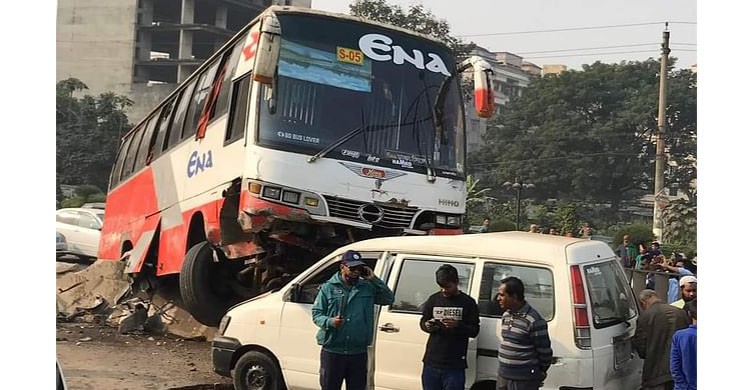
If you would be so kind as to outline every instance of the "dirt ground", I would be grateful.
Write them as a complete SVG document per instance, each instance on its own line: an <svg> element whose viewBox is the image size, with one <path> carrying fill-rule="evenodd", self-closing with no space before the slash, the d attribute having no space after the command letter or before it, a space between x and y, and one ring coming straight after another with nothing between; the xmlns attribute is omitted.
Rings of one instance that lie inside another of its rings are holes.
<svg viewBox="0 0 750 390"><path fill-rule="evenodd" d="M103 324L80 322L57 322L56 355L70 390L145 389L159 389L204 390L215 389L228 390L232 389L231 380L214 373L212 369L210 341L187 340L172 336L157 336L146 334L118 334L117 329Z"/></svg>

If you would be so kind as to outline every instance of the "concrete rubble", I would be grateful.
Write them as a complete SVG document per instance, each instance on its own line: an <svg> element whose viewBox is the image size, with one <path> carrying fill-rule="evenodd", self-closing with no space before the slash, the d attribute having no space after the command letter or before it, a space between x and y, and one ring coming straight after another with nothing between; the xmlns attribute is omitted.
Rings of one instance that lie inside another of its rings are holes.
<svg viewBox="0 0 750 390"><path fill-rule="evenodd" d="M118 329L118 333L124 334L128 333L171 334L184 339L210 340L214 337L216 329L201 324L175 302L157 293L146 299L134 296L129 277L124 272L126 261L96 261L87 267L77 264L57 263L57 279L56 288L58 321L80 321L92 323L103 323Z"/></svg>

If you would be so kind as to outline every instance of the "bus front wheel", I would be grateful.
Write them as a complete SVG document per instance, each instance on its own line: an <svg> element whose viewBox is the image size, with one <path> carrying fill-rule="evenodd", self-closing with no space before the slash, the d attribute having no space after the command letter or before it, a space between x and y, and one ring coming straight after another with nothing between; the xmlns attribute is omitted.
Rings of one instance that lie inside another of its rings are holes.
<svg viewBox="0 0 750 390"><path fill-rule="evenodd" d="M179 278L180 293L186 310L199 322L207 326L217 327L228 308L240 300L222 277L222 263L214 261L214 249L207 241L203 241L190 248L185 257Z"/></svg>

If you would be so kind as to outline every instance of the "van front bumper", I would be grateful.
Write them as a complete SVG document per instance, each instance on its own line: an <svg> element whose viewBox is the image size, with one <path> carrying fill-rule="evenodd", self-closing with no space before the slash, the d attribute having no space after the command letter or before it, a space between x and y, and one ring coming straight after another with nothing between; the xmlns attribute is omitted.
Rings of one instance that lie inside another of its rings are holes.
<svg viewBox="0 0 750 390"><path fill-rule="evenodd" d="M222 336L218 336L212 340L212 360L214 372L225 377L231 377L231 372L234 353L241 347L241 343L236 339Z"/></svg>

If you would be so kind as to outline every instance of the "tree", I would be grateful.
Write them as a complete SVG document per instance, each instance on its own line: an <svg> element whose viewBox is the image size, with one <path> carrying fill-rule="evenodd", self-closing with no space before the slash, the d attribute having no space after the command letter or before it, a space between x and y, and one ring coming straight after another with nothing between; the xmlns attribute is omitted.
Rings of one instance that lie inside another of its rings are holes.
<svg viewBox="0 0 750 390"><path fill-rule="evenodd" d="M105 202L106 196L100 189L95 186L86 184L75 187L75 196L69 199L67 199L61 202L61 207L68 208L74 208L81 207L84 203L99 202Z"/></svg>
<svg viewBox="0 0 750 390"><path fill-rule="evenodd" d="M385 0L355 0L349 7L352 15L404 28L430 36L446 43L454 52L459 61L465 58L474 47L475 43L465 43L451 34L450 27L446 20L438 18L421 4L411 5L405 10L399 6L390 4Z"/></svg>
<svg viewBox="0 0 750 390"><path fill-rule="evenodd" d="M97 97L86 95L80 98L74 96L76 92L81 92L89 88L78 79L71 78L57 83L56 112L56 155L58 183L77 185L90 184L101 189L108 188L108 177L120 143L120 138L132 127L128 120L125 112L134 102L126 97L109 92L101 94Z"/></svg>
<svg viewBox="0 0 750 390"><path fill-rule="evenodd" d="M696 204L687 200L679 199L678 200L670 201L663 211L662 220L664 226L663 233L663 239L666 245L675 250L684 252L689 259L697 254L697 209Z"/></svg>
<svg viewBox="0 0 750 390"><path fill-rule="evenodd" d="M568 202L561 202L555 211L555 227L563 234L570 232L577 237L580 223L575 204Z"/></svg>
<svg viewBox="0 0 750 390"><path fill-rule="evenodd" d="M534 196L542 201L551 198L585 201L591 204L609 204L611 214L615 214L623 202L633 200L653 190L653 165L655 150L652 135L657 126L659 63L650 59L645 61L584 65L582 71L569 71L533 80L521 96L510 101L489 124L482 150L469 158L470 171L483 174L491 186L501 183L507 178L519 175L533 180L536 185ZM695 78L684 71L672 71L668 84L673 95L667 100L667 114L669 126L667 141L671 159L681 165L668 179L679 183L684 189L695 176L695 166L685 162L695 158L695 127L696 91Z"/></svg>

